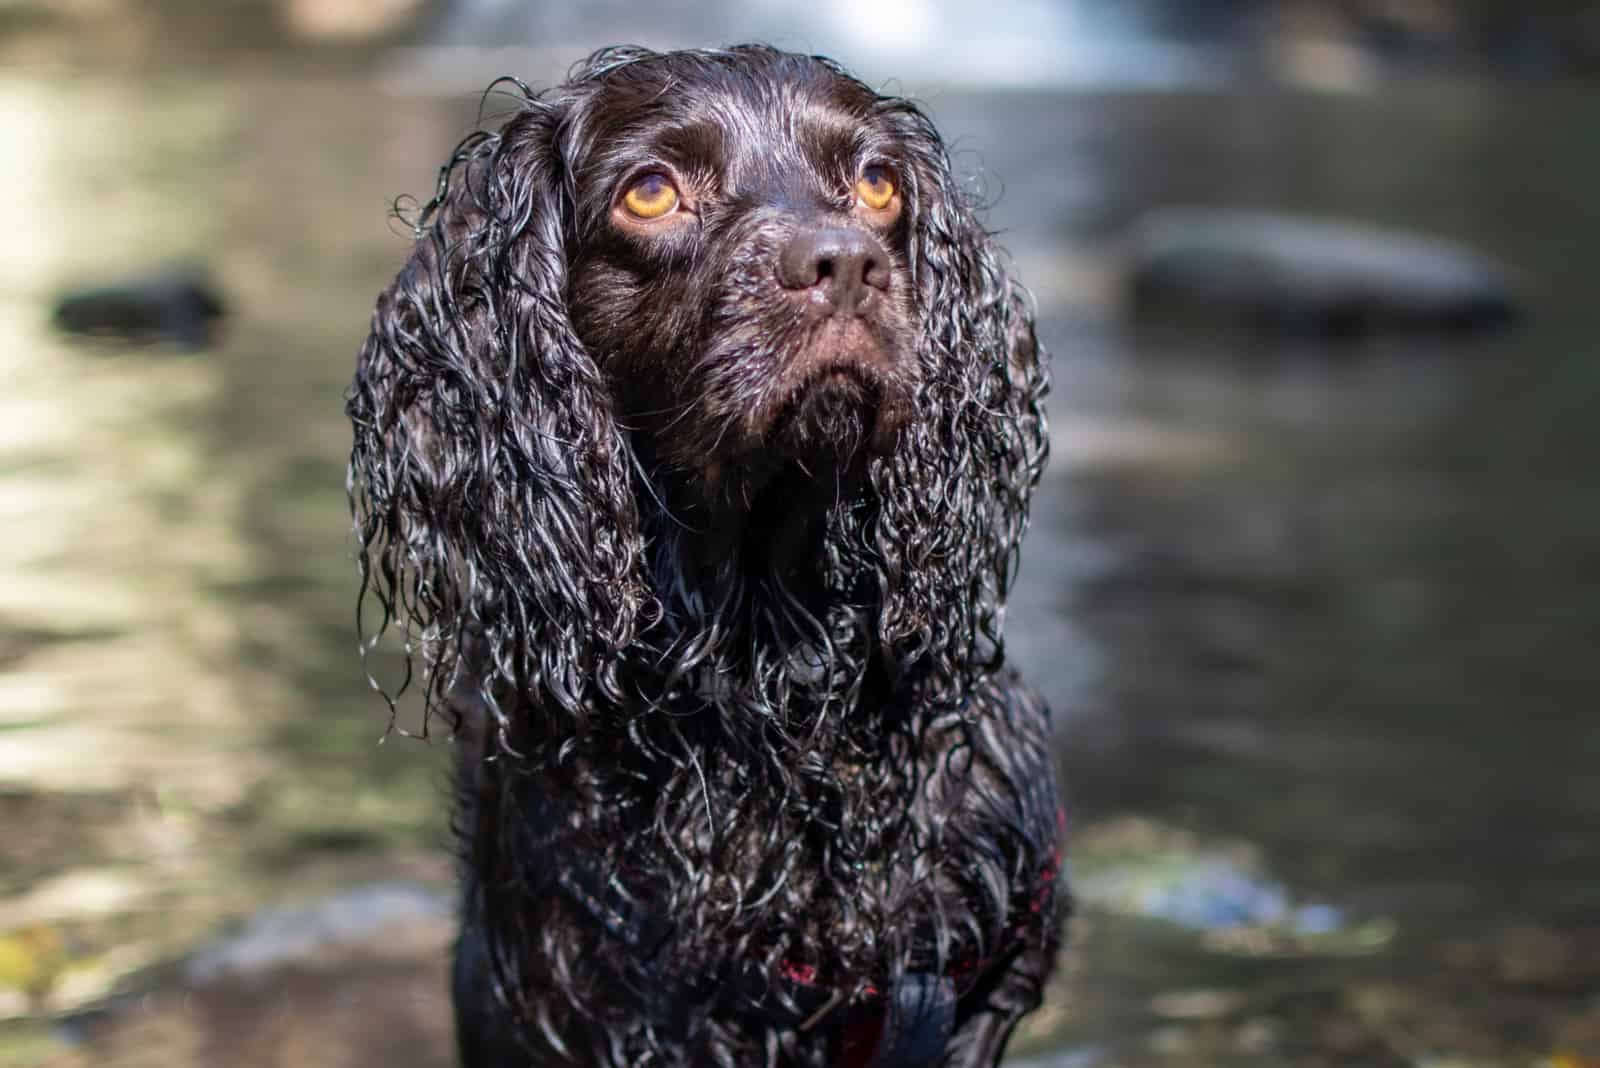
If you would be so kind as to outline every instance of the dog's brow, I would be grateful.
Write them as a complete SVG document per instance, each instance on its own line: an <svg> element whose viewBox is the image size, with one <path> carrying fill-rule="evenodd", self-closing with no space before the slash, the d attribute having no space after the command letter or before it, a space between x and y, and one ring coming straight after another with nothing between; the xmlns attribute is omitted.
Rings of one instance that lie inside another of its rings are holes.
<svg viewBox="0 0 1600 1068"><path fill-rule="evenodd" d="M696 120L668 126L662 129L651 139L658 150L676 162L693 165L715 164L724 158L726 143L726 133L718 123Z"/></svg>
<svg viewBox="0 0 1600 1068"><path fill-rule="evenodd" d="M808 157L820 163L832 164L853 159L859 154L869 135L865 120L838 107L814 104L801 110L795 123L795 133L802 149Z"/></svg>
<svg viewBox="0 0 1600 1068"><path fill-rule="evenodd" d="M831 101L800 98L772 100L731 120L724 144L728 152L722 163L729 187L746 194L811 200L820 188L830 188L842 181L848 187L850 176L873 137L863 118Z"/></svg>

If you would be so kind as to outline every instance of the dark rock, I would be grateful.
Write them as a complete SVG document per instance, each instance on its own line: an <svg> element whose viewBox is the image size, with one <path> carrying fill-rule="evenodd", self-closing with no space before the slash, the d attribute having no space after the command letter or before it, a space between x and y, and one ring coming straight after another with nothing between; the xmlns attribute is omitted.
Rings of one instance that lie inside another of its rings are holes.
<svg viewBox="0 0 1600 1068"><path fill-rule="evenodd" d="M1132 229L1126 280L1128 313L1138 321L1206 320L1268 332L1351 338L1382 331L1429 330L1467 333L1505 325L1518 318L1522 309L1508 270L1489 258L1448 242L1346 223L1254 212L1196 209L1164 209L1145 216Z"/></svg>
<svg viewBox="0 0 1600 1068"><path fill-rule="evenodd" d="M194 349L205 348L214 341L218 322L225 312L224 304L203 269L166 269L124 279L110 285L73 291L58 300L52 319L58 328L70 333L102 337L136 344L170 342Z"/></svg>

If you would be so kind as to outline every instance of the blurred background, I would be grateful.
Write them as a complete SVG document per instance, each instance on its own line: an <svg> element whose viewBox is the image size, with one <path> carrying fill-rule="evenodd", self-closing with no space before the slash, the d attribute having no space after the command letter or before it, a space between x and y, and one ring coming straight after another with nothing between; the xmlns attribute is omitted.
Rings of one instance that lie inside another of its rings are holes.
<svg viewBox="0 0 1600 1068"><path fill-rule="evenodd" d="M1039 495L1010 627L1014 656L1053 702L1072 815L1071 871L1081 904L1059 982L1013 1048L1030 1068L1241 1065L1600 1066L1600 188L1600 4L1498 0L876 0L546 4L524 0L0 0L0 678L0 1065L444 1066L451 1063L445 976L452 880L443 796L448 745L393 738L356 658L342 397L374 298L409 251L393 198L423 195L497 74L548 85L591 47L627 40L663 47L754 39L835 56L871 83L925 102L1031 289L1055 363L1052 465Z"/></svg>

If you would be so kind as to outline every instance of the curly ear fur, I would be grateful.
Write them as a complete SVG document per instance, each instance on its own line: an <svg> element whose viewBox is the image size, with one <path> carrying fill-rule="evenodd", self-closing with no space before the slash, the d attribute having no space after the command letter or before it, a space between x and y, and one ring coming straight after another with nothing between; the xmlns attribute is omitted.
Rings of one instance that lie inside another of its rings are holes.
<svg viewBox="0 0 1600 1068"><path fill-rule="evenodd" d="M597 690L616 686L612 665L633 640L651 599L640 580L641 538L626 445L613 416L609 393L592 360L573 334L566 312L565 184L555 139L563 108L532 96L499 133L469 136L441 172L438 194L420 213L416 251L378 302L346 407L355 429L349 484L360 548L363 594L374 593L382 611L374 626L361 628L369 649L391 624L404 627L407 655L421 657L427 706L431 712L454 684L470 636L474 649L474 679L499 719L503 739L510 725L505 693L541 695L520 713L584 715Z"/></svg>
<svg viewBox="0 0 1600 1068"><path fill-rule="evenodd" d="M874 542L882 565L879 638L899 673L925 677L924 697L948 704L971 692L976 676L997 670L1003 661L1003 614L1006 595L1014 579L1031 496L1049 455L1042 401L1049 384L1027 294L1011 280L953 176L944 145L928 119L908 102L890 99L881 104L916 161L908 209L917 222L913 238L913 263L920 301L922 382L917 413L891 460L873 472L879 510Z"/></svg>

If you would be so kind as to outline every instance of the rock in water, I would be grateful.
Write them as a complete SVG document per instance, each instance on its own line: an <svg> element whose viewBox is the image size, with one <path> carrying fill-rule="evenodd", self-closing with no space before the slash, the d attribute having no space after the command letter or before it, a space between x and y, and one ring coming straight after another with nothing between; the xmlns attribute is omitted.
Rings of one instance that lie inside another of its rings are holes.
<svg viewBox="0 0 1600 1068"><path fill-rule="evenodd" d="M56 305L53 318L57 327L67 332L108 338L134 343L173 342L192 349L206 348L214 339L217 322L224 313L224 305L203 269L182 268L161 270L124 279L110 285L79 290L64 295Z"/></svg>
<svg viewBox="0 0 1600 1068"><path fill-rule="evenodd" d="M1149 213L1133 226L1128 249L1127 288L1129 314L1139 322L1201 320L1243 326L1268 332L1309 333L1344 339L1387 330L1442 330L1468 332L1507 325L1522 312L1509 270L1489 258L1449 242L1342 222L1245 211L1172 208Z"/></svg>

